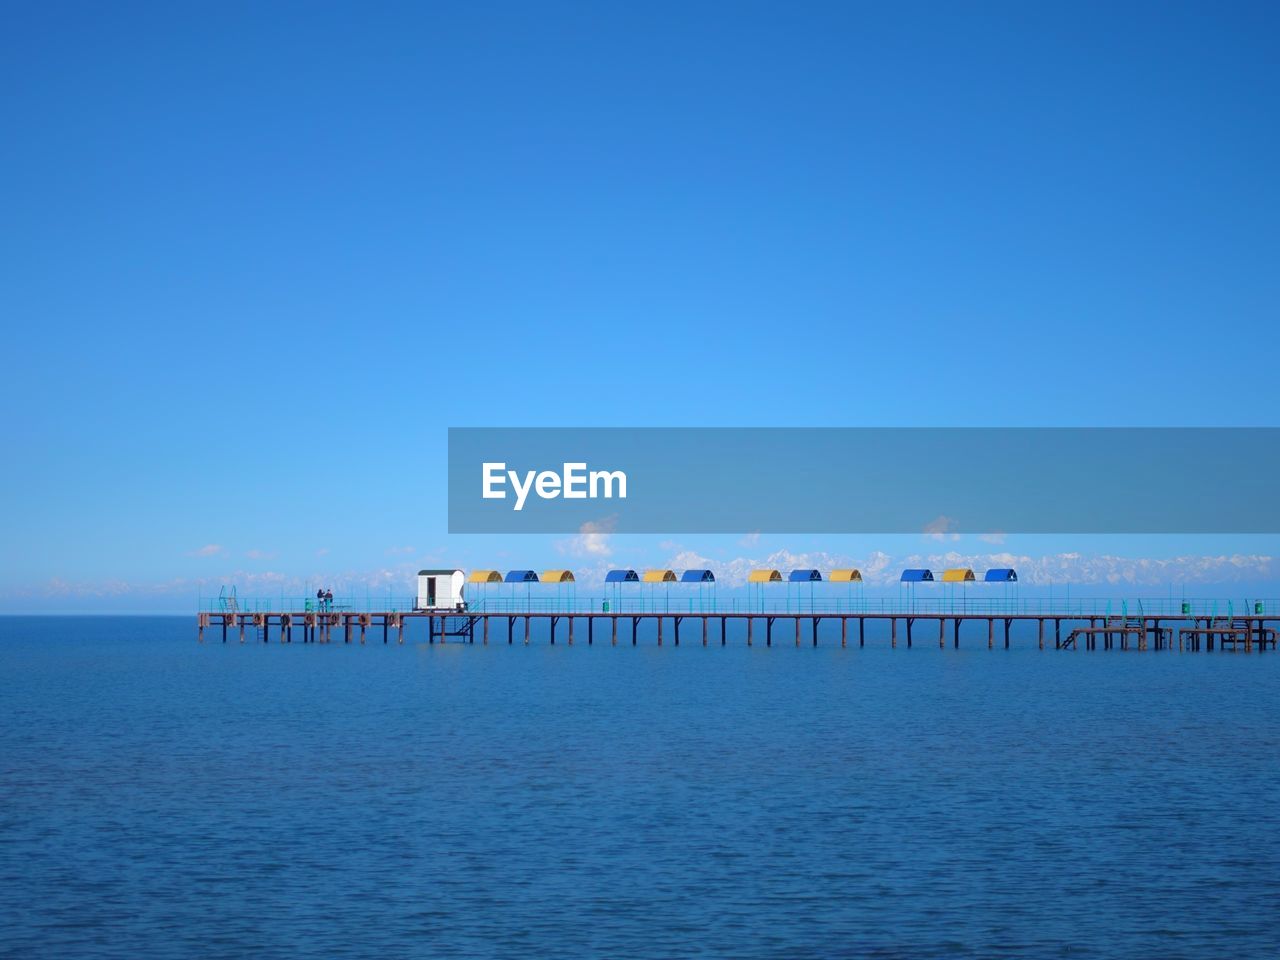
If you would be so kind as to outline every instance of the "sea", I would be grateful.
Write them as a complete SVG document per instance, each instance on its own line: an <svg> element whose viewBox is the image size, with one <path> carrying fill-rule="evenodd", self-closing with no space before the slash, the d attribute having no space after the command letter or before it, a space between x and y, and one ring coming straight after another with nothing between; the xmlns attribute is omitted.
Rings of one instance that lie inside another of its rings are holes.
<svg viewBox="0 0 1280 960"><path fill-rule="evenodd" d="M424 630L392 643L268 644L196 640L195 617L0 617L0 956L18 958L563 958L1278 958L1280 951L1280 657L1275 652L1041 651L1030 633L991 651L982 637L941 650L935 642L891 649L886 635L842 648L837 635L797 647L790 636L748 647L739 631L703 647L699 629L659 648L651 635L618 643L523 641L427 644Z"/></svg>

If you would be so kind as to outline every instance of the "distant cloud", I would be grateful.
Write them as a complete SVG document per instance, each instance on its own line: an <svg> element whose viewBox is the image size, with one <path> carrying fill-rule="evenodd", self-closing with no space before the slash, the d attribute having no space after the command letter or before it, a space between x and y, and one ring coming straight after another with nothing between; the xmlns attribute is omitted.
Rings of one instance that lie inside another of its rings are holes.
<svg viewBox="0 0 1280 960"><path fill-rule="evenodd" d="M315 553L316 557L323 557L328 555L331 551L331 549L327 547L323 547L318 549L317 549Z"/></svg>
<svg viewBox="0 0 1280 960"><path fill-rule="evenodd" d="M415 548L412 546L394 546L387 549L387 555L408 555L415 552Z"/></svg>
<svg viewBox="0 0 1280 960"><path fill-rule="evenodd" d="M245 558L257 560L267 560L274 559L277 555L273 552L269 552L257 549L251 549L245 552Z"/></svg>
<svg viewBox="0 0 1280 960"><path fill-rule="evenodd" d="M239 597L302 598L313 592L321 580L337 594L355 597L367 594L407 598L413 594L417 565L405 563L398 566L333 574L312 574L301 576L272 571L235 570L216 577L178 578L161 581L131 581L109 578L73 581L58 577L0 595L28 599L53 598L132 598L140 600L174 600L179 607L193 606L195 596L216 597L223 585L236 586Z"/></svg>
<svg viewBox="0 0 1280 960"><path fill-rule="evenodd" d="M738 541L738 546L749 547L753 547L757 545L760 539L761 534L757 531L748 533L741 537Z"/></svg>
<svg viewBox="0 0 1280 960"><path fill-rule="evenodd" d="M581 525L579 533L572 537L555 541L555 549L560 553L572 556L603 558L611 555L613 551L609 541L611 531L616 521L613 517L600 521L589 521Z"/></svg>
<svg viewBox="0 0 1280 960"><path fill-rule="evenodd" d="M1003 545L1006 540L1006 534L998 532L980 534L978 537L979 540L993 545Z"/></svg>
<svg viewBox="0 0 1280 960"><path fill-rule="evenodd" d="M955 532L956 524L955 520L944 515L940 515L925 525L922 532L929 538L941 541L945 539L958 540L960 536L958 532Z"/></svg>
<svg viewBox="0 0 1280 960"><path fill-rule="evenodd" d="M609 556L612 552L608 540L609 534L595 532L589 532L578 535L581 551L588 555L599 556Z"/></svg>
<svg viewBox="0 0 1280 960"><path fill-rule="evenodd" d="M213 544L211 543L189 552L187 556L196 557L211 557L223 554L225 551L224 547L219 544Z"/></svg>

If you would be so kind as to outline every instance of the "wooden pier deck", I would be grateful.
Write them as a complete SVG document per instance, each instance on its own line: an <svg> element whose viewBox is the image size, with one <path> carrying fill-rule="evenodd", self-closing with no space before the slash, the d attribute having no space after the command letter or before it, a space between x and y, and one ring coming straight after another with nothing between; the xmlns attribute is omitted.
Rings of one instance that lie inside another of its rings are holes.
<svg viewBox="0 0 1280 960"><path fill-rule="evenodd" d="M1010 648L1014 624L1035 624L1039 648L1077 649L1082 639L1086 650L1095 650L1100 640L1104 649L1172 649L1175 633L1179 650L1242 648L1275 649L1280 614L1223 617L1200 615L1083 616L1077 613L1013 613L1000 615L941 612L770 612L716 611L682 612L482 611L436 609L405 611L218 611L198 613L198 640L204 643L207 631L218 631L222 640L293 643L295 630L301 631L301 643L367 643L370 632L384 643L404 643L406 624L416 620L426 621L429 644L453 638L468 643L531 643L534 621L547 626L550 643L583 641L594 645L599 631L602 642L640 644L644 633L660 646L669 639L675 646L690 638L704 646L728 643L728 625L735 620L745 626L745 644L773 646L776 626L781 630L780 642L818 646L823 622L839 622L839 646L866 646L868 624L887 626L890 647L934 642L959 649L963 638L993 648Z"/></svg>

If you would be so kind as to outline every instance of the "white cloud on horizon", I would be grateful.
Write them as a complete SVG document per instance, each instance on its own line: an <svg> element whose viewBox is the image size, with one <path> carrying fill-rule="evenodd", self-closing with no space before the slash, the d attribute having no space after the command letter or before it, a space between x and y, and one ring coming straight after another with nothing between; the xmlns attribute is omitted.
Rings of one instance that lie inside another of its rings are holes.
<svg viewBox="0 0 1280 960"><path fill-rule="evenodd" d="M149 581L108 578L75 581L57 576L38 584L9 589L0 594L4 599L110 598L119 597L185 599L197 596L216 597L223 586L235 586L240 597L306 597L320 585L334 590L335 594L351 596L377 592L384 596L389 588L396 597L409 596L414 589L418 564L402 564L398 566L371 570L301 576L275 571L255 571L239 569L216 576Z"/></svg>
<svg viewBox="0 0 1280 960"><path fill-rule="evenodd" d="M1129 588L1274 583L1280 575L1275 557L1263 554L1189 555L1160 559L1070 552L1038 556L1006 552L972 553L953 551L892 556L881 551L858 557L821 551L799 552L780 550L756 556L710 557L683 548L669 556L665 565L674 569L711 568L722 587L742 587L750 570L763 567L783 570L815 567L824 571L842 567L858 567L870 589L894 588L902 568L923 566L936 570L969 565L981 574L985 568L1011 566L1018 570L1021 583L1031 587L1064 586ZM76 602L107 601L185 609L197 596L216 597L222 585L235 585L240 597L305 597L321 585L344 597L410 597L414 591L417 564L405 563L375 569L296 575L277 571L229 570L216 576L150 581L109 578L82 580L54 577L40 583L3 589L0 599L6 607L74 606ZM602 582L609 565L606 555L585 552L583 558L594 562L576 569L577 578L586 590Z"/></svg>
<svg viewBox="0 0 1280 960"><path fill-rule="evenodd" d="M954 541L960 539L960 534L954 531L956 521L944 515L940 515L925 525L922 531L926 537L940 541L947 539Z"/></svg>
<svg viewBox="0 0 1280 960"><path fill-rule="evenodd" d="M610 556L613 551L609 541L614 524L611 519L597 522L590 521L583 523L579 529L579 533L572 537L555 541L553 545L559 553L577 557L596 558L604 558Z"/></svg>

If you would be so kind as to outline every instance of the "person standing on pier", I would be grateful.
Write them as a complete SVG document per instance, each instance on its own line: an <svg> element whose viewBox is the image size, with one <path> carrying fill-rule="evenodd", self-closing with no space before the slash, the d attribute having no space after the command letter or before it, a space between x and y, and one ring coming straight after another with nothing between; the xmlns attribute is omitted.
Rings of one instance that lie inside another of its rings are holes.
<svg viewBox="0 0 1280 960"><path fill-rule="evenodd" d="M333 594L331 590L327 589L324 595L324 599L325 609L328 610L332 609L333 598Z"/></svg>
<svg viewBox="0 0 1280 960"><path fill-rule="evenodd" d="M317 610L324 610L324 594L323 589L318 589L316 594L317 606Z"/></svg>

